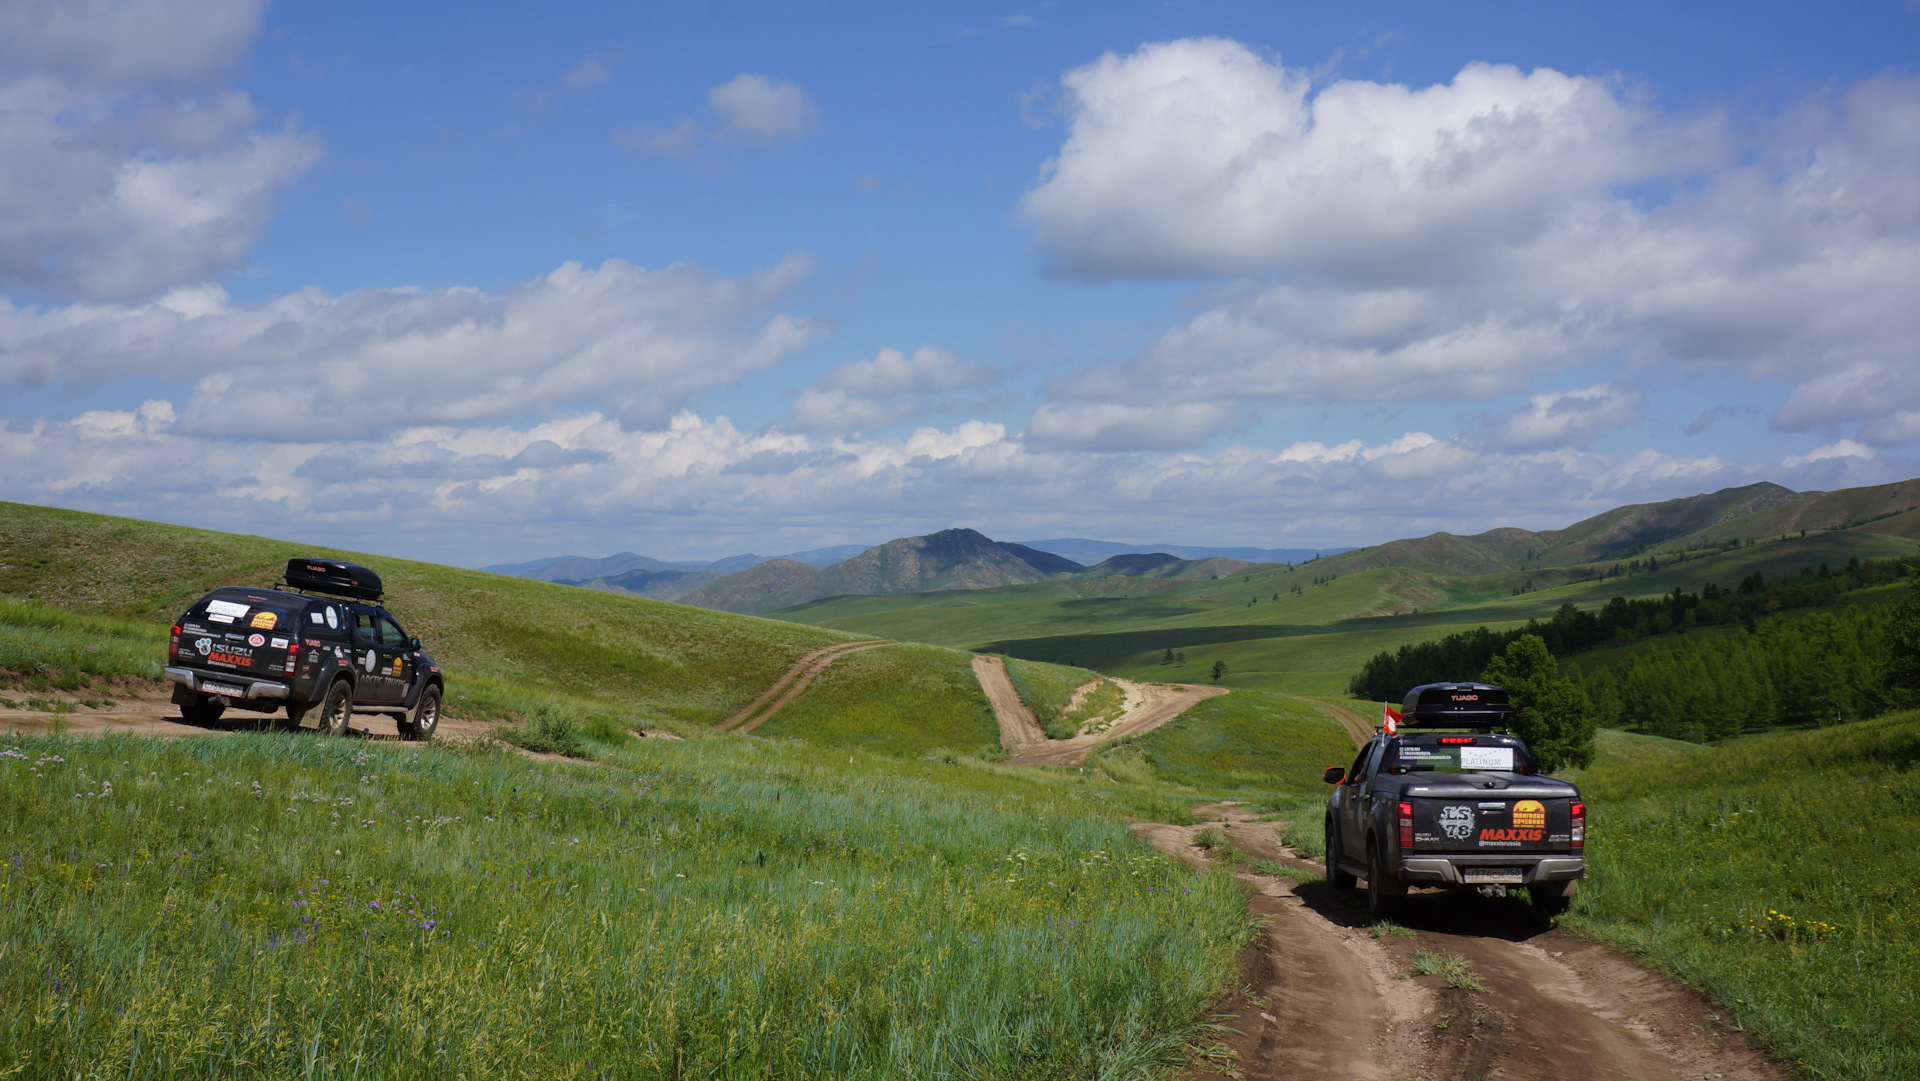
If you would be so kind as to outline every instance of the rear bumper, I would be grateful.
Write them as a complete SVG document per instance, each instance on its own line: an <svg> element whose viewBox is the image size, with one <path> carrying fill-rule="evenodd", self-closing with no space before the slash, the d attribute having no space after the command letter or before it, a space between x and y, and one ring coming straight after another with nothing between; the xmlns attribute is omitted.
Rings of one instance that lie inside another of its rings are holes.
<svg viewBox="0 0 1920 1081"><path fill-rule="evenodd" d="M202 692L202 683L206 681L243 688L243 694L237 697L248 699L285 699L290 697L291 689L287 684L243 675L220 673L206 673L187 668L168 667L163 670L167 679L191 691Z"/></svg>
<svg viewBox="0 0 1920 1081"><path fill-rule="evenodd" d="M1508 884L1560 883L1584 878L1584 857L1559 855L1542 856L1501 855L1497 856L1418 856L1403 858L1399 877L1404 882L1419 885L1476 885L1503 881ZM1506 876L1517 870L1521 876L1516 883Z"/></svg>

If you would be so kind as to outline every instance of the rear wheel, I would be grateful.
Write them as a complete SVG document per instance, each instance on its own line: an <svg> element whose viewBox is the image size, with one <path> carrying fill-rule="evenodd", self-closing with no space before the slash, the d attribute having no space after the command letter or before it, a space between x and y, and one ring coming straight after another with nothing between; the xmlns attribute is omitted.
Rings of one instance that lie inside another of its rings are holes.
<svg viewBox="0 0 1920 1081"><path fill-rule="evenodd" d="M1325 863L1327 870L1327 882L1336 889L1344 891L1354 890L1357 885L1357 877L1343 869L1340 865L1342 853L1342 843L1334 823L1332 816L1328 816L1324 830L1325 846Z"/></svg>
<svg viewBox="0 0 1920 1081"><path fill-rule="evenodd" d="M1405 892L1404 885L1388 876L1383 858L1377 845L1370 843L1368 850L1368 886L1366 895L1369 914L1376 919L1385 918L1393 914Z"/></svg>
<svg viewBox="0 0 1920 1081"><path fill-rule="evenodd" d="M1563 883L1548 885L1529 886L1529 899L1534 912L1544 920L1551 920L1567 911L1577 891L1578 881L1574 880Z"/></svg>
<svg viewBox="0 0 1920 1081"><path fill-rule="evenodd" d="M403 716L396 721L398 730L403 739L424 741L432 738L439 720L441 701L441 689L436 686L429 686L422 690L411 717Z"/></svg>
<svg viewBox="0 0 1920 1081"><path fill-rule="evenodd" d="M319 733L326 736L340 736L345 734L349 726L352 709L352 686L347 679L337 679L329 688L320 706Z"/></svg>
<svg viewBox="0 0 1920 1081"><path fill-rule="evenodd" d="M190 702L185 702L180 705L181 715L186 722L198 725L208 725L217 722L224 712L226 705L224 701L216 696L198 695Z"/></svg>

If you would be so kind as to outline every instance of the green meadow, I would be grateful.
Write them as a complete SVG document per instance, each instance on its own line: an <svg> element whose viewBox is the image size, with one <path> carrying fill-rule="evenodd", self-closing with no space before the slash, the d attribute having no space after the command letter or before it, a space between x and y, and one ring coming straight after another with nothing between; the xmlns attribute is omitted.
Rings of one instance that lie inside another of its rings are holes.
<svg viewBox="0 0 1920 1081"><path fill-rule="evenodd" d="M792 743L731 737L634 742L575 767L528 762L492 746L380 744L275 733L187 741L129 738L0 740L0 954L0 1058L28 1076L199 1077L1124 1077L1181 1060L1195 1016L1228 977L1248 928L1239 887L1221 873L1198 874L1154 855L1076 790L1027 783L990 767L913 762Z"/></svg>
<svg viewBox="0 0 1920 1081"><path fill-rule="evenodd" d="M1920 829L1920 713L1908 712L1840 726L1742 737L1713 747L1604 731L1596 764L1575 776L1589 802L1589 876L1567 919L1585 931L1643 954L1689 983L1708 990L1739 1024L1758 1033L1773 1052L1812 1077L1885 1081L1920 1076L1920 894L1920 853L1910 840Z"/></svg>

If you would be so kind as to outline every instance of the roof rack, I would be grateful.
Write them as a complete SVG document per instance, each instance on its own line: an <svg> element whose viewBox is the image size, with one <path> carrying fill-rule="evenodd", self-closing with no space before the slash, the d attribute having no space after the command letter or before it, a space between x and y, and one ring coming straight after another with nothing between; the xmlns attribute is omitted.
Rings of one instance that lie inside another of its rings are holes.
<svg viewBox="0 0 1920 1081"><path fill-rule="evenodd" d="M1477 683L1433 683L1412 688L1405 697L1399 723L1402 728L1461 728L1479 731L1505 730L1511 727L1513 714L1507 691L1502 687Z"/></svg>

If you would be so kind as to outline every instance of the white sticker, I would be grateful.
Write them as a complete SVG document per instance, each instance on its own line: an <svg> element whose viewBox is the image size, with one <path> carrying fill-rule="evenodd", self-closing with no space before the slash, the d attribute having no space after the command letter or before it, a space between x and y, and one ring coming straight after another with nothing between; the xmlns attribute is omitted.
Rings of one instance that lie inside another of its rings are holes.
<svg viewBox="0 0 1920 1081"><path fill-rule="evenodd" d="M235 618L243 616L248 612L250 605L216 599L208 602L207 611L210 617L220 622L231 622Z"/></svg>
<svg viewBox="0 0 1920 1081"><path fill-rule="evenodd" d="M1462 746L1460 750L1460 765L1463 770L1478 771L1512 771L1514 753L1511 747L1492 747Z"/></svg>
<svg viewBox="0 0 1920 1081"><path fill-rule="evenodd" d="M326 622L329 628L337 629L338 623L337 610L330 606L325 609L325 616Z"/></svg>
<svg viewBox="0 0 1920 1081"><path fill-rule="evenodd" d="M272 642L273 648L286 648L289 644L288 639L282 638L274 638Z"/></svg>

